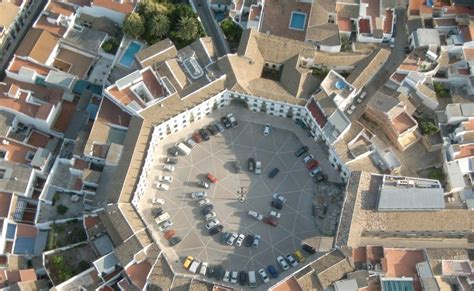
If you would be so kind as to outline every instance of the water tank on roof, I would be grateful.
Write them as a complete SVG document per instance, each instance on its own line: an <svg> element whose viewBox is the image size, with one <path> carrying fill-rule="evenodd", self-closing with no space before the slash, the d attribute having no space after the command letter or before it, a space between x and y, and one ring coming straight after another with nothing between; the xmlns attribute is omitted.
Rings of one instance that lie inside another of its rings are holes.
<svg viewBox="0 0 474 291"><path fill-rule="evenodd" d="M340 80L335 83L335 87L339 90L344 89L346 86L345 82Z"/></svg>

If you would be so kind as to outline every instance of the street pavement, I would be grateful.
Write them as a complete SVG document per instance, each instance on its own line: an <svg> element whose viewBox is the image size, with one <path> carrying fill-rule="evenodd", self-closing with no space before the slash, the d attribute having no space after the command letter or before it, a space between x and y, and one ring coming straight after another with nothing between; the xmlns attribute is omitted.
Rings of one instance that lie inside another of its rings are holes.
<svg viewBox="0 0 474 291"><path fill-rule="evenodd" d="M220 57L230 53L230 49L222 31L214 17L213 13L210 8L208 4L207 0L192 0L194 6L208 36L210 36L212 39Z"/></svg>

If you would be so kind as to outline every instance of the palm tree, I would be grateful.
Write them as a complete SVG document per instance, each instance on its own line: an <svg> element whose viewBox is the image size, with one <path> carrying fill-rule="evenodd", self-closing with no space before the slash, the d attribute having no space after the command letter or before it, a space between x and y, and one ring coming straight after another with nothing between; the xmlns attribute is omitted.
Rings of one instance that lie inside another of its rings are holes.
<svg viewBox="0 0 474 291"><path fill-rule="evenodd" d="M181 40L188 41L195 39L197 36L199 32L199 25L195 19L191 17L187 16L183 16L179 19L177 35Z"/></svg>
<svg viewBox="0 0 474 291"><path fill-rule="evenodd" d="M169 31L169 20L167 16L163 14L158 14L153 16L153 17L149 22L147 26L148 35L150 38L157 39L161 39L167 35Z"/></svg>

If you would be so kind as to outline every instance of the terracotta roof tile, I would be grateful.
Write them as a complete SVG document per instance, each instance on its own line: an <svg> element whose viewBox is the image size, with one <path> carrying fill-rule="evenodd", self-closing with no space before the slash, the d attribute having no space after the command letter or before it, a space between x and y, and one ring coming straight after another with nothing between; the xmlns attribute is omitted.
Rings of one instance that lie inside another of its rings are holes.
<svg viewBox="0 0 474 291"><path fill-rule="evenodd" d="M98 6L102 7L119 12L124 13L131 13L134 9L135 6L138 1L136 0L122 0L119 2L115 0L93 0L92 2L93 6Z"/></svg>

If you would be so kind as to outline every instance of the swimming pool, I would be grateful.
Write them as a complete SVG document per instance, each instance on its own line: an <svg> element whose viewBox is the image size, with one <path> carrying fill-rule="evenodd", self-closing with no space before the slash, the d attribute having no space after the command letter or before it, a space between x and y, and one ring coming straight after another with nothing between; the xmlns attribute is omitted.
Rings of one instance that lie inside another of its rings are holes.
<svg viewBox="0 0 474 291"><path fill-rule="evenodd" d="M122 65L126 67L130 67L132 64L133 63L135 54L140 51L142 47L141 44L138 43L134 41L132 41L128 46L121 58L119 62Z"/></svg>
<svg viewBox="0 0 474 291"><path fill-rule="evenodd" d="M299 30L304 30L306 18L306 14L301 12L293 11L291 17L289 29Z"/></svg>

